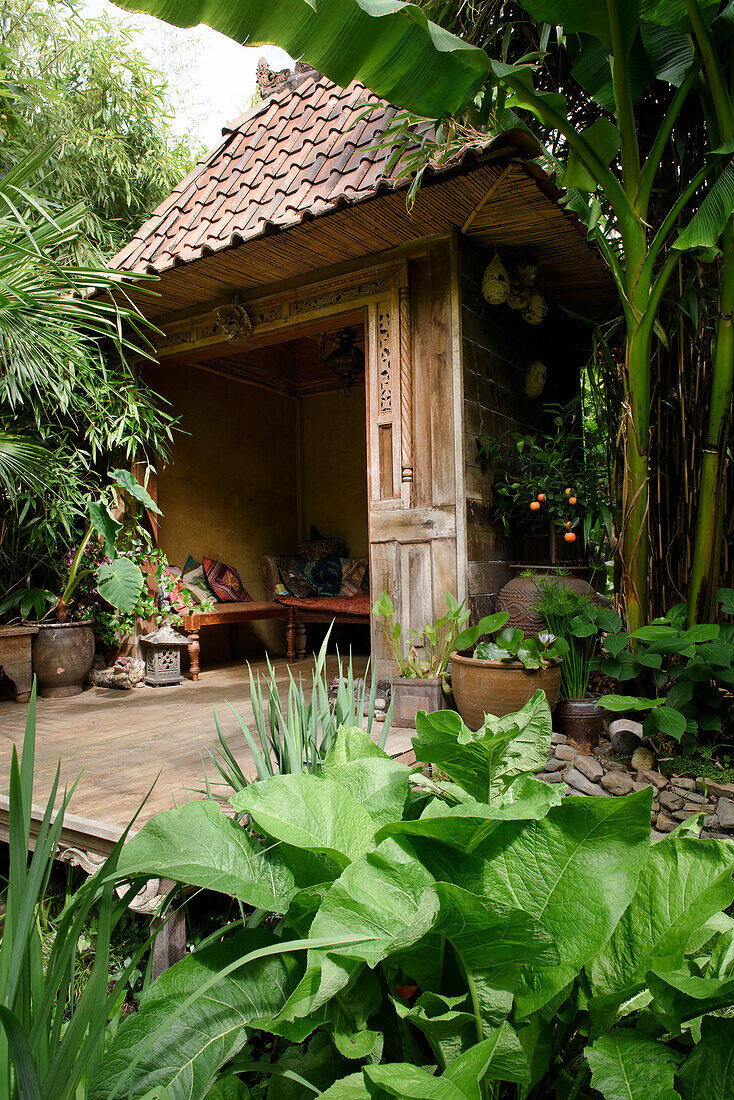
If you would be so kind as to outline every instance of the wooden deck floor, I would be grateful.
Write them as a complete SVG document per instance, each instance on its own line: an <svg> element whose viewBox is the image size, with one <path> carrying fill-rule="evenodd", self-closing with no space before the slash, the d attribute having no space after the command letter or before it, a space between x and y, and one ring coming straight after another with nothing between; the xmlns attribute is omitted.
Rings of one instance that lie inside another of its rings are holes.
<svg viewBox="0 0 734 1100"><path fill-rule="evenodd" d="M239 662L202 672L198 684L186 680L176 687L156 688L143 687L130 692L95 687L74 698L63 700L38 700L34 804L44 806L60 759L62 783L70 784L82 773L68 810L82 830L100 838L114 838L136 813L151 785L156 784L138 820L140 825L155 813L193 797L203 786L202 756L218 743L213 715L215 705L224 731L229 737L244 771L255 771L236 719L227 705L229 701L248 725L252 723L247 666ZM21 744L28 707L4 700L0 705L0 798L7 795L12 744ZM410 748L409 730L396 731L390 735L388 750L396 755ZM279 682L284 688L288 682L286 661L275 662ZM310 664L305 660L294 667L310 683ZM365 663L355 661L355 672L362 673ZM330 676L336 673L336 659L329 667ZM209 773L215 775L209 760Z"/></svg>

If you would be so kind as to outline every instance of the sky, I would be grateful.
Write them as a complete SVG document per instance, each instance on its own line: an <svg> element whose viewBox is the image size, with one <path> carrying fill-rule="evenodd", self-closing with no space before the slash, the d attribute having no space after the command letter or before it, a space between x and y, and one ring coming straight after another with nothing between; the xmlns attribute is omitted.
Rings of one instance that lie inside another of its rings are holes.
<svg viewBox="0 0 734 1100"><path fill-rule="evenodd" d="M210 149L220 141L222 127L250 108L256 87L255 72L260 57L265 56L272 69L293 68L293 62L284 50L273 46L244 47L204 25L189 29L175 28L150 16L126 13L107 0L86 0L84 11L91 16L105 13L113 20L139 29L136 45L167 78L175 128L180 133L189 133L197 143Z"/></svg>

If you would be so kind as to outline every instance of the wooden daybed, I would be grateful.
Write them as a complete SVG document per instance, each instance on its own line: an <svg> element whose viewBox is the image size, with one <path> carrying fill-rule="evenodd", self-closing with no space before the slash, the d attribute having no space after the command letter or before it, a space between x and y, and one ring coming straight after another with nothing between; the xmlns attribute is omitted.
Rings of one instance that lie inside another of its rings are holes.
<svg viewBox="0 0 734 1100"><path fill-rule="evenodd" d="M183 616L183 628L189 639L188 648L192 681L198 681L200 671L199 656L200 651L199 634L202 628L217 625L228 625L230 629L230 643L232 659L237 657L238 629L239 623L276 619L284 620L286 624L287 659L291 663L305 655L305 623L340 623L369 625L370 615L370 598L364 594L349 598L339 597L317 597L302 599L287 597L281 600L217 603L210 610L193 612Z"/></svg>

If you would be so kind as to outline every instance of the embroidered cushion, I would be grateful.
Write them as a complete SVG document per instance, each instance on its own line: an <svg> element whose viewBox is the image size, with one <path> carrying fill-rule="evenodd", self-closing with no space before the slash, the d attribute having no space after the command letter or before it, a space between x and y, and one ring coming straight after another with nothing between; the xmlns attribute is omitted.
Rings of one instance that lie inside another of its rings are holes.
<svg viewBox="0 0 734 1100"><path fill-rule="evenodd" d="M360 590L367 565L366 559L349 559L341 558L342 576L342 582L340 590L338 594L343 597L348 597L355 596Z"/></svg>
<svg viewBox="0 0 734 1100"><path fill-rule="evenodd" d="M369 576L369 564L367 560L365 569L360 589L360 593L365 595L369 595L370 591Z"/></svg>
<svg viewBox="0 0 734 1100"><path fill-rule="evenodd" d="M189 556L185 565L182 577L183 586L188 590L195 602L201 604L211 599L211 591L207 583L202 565Z"/></svg>
<svg viewBox="0 0 734 1100"><path fill-rule="evenodd" d="M331 555L316 561L310 561L300 566L300 570L311 583L319 596L338 596L342 585L342 575L341 558L337 555Z"/></svg>
<svg viewBox="0 0 734 1100"><path fill-rule="evenodd" d="M302 598L316 593L316 589L307 577L302 573L300 568L307 560L305 555L280 555L277 560L279 574L282 584L287 588L287 593L297 598Z"/></svg>
<svg viewBox="0 0 734 1100"><path fill-rule="evenodd" d="M252 598L244 588L237 570L223 562L204 557L202 563L204 574L208 585L217 600L224 602L251 602Z"/></svg>

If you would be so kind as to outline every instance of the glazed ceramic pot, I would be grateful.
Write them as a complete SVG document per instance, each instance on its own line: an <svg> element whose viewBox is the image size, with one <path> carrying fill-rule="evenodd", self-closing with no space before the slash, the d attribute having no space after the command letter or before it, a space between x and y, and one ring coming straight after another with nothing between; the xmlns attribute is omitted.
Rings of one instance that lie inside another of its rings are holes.
<svg viewBox="0 0 734 1100"><path fill-rule="evenodd" d="M531 608L538 601L540 594L537 582L541 580L561 584L582 595L587 595L600 606L607 606L607 601L585 580L578 576L562 574L550 569L539 569L530 576L518 575L511 580L500 590L496 604L496 612L507 612L509 616L507 626L522 629L526 636L534 635L545 629L546 624L540 615Z"/></svg>
<svg viewBox="0 0 734 1100"><path fill-rule="evenodd" d="M558 703L554 716L554 729L572 739L579 744L586 743L594 746L598 745L603 719L608 712L597 704L598 696L588 696L583 699L573 699L563 700Z"/></svg>
<svg viewBox="0 0 734 1100"><path fill-rule="evenodd" d="M420 711L432 713L438 710L446 709L448 700L440 678L411 678L395 677L392 682L392 695L393 703L392 726L414 728L416 715Z"/></svg>
<svg viewBox="0 0 734 1100"><path fill-rule="evenodd" d="M545 691L551 711L555 707L559 693L562 661L558 659L550 662L545 669L528 670L518 661L496 661L476 659L468 654L454 652L452 656L451 681L456 707L467 726L472 730L478 730L483 723L485 714L491 714L497 717L520 710L539 689Z"/></svg>
<svg viewBox="0 0 734 1100"><path fill-rule="evenodd" d="M95 647L91 621L38 623L38 633L34 638L32 654L33 672L37 679L39 695L45 698L65 698L81 694L84 681L93 664Z"/></svg>

